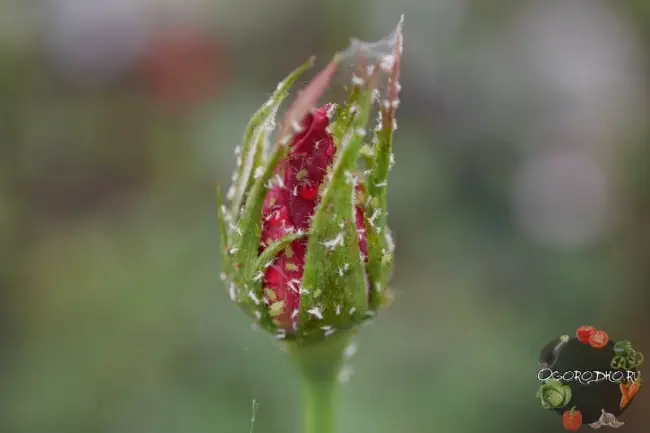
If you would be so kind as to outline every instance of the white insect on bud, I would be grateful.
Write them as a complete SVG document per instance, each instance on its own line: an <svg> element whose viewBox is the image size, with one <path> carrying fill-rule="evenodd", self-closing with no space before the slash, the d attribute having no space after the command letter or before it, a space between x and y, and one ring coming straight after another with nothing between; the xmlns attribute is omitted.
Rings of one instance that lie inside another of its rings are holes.
<svg viewBox="0 0 650 433"><path fill-rule="evenodd" d="M327 248L327 249L332 250L339 246L343 246L344 244L344 240L343 235L342 233L338 233L336 237L328 241L321 242L323 243L321 244Z"/></svg>
<svg viewBox="0 0 650 433"><path fill-rule="evenodd" d="M395 248L395 243L390 232L386 231L384 235L387 248L388 252L390 253L394 252Z"/></svg>
<svg viewBox="0 0 650 433"><path fill-rule="evenodd" d="M285 188L285 186L284 182L282 178L279 174L276 174L275 177L276 184L281 188Z"/></svg>
<svg viewBox="0 0 650 433"><path fill-rule="evenodd" d="M291 141L293 139L293 135L292 134L288 134L284 136L279 140L279 143L284 146L288 145Z"/></svg>
<svg viewBox="0 0 650 433"><path fill-rule="evenodd" d="M345 177L346 184L352 184L354 183L356 179L354 175L351 171L345 171L344 175Z"/></svg>
<svg viewBox="0 0 650 433"><path fill-rule="evenodd" d="M381 210L376 208L370 218L368 218L369 223L374 227L375 227L375 221L381 214Z"/></svg>
<svg viewBox="0 0 650 433"><path fill-rule="evenodd" d="M232 301L236 301L237 298L236 293L236 287L232 283L229 287L229 296Z"/></svg>
<svg viewBox="0 0 650 433"><path fill-rule="evenodd" d="M234 186L231 186L227 192L226 197L228 200L232 200L234 198L236 191L236 190Z"/></svg>
<svg viewBox="0 0 650 433"><path fill-rule="evenodd" d="M364 85L365 82L364 79L354 74L352 76L352 80L351 80L353 85L356 86L360 87Z"/></svg>
<svg viewBox="0 0 650 433"><path fill-rule="evenodd" d="M381 69L385 72L390 73L392 70L394 66L395 62L395 57L391 54L382 57L380 64Z"/></svg>
<svg viewBox="0 0 650 433"><path fill-rule="evenodd" d="M303 131L303 127L296 121L294 120L291 124L293 130L295 134L299 134Z"/></svg>
<svg viewBox="0 0 650 433"><path fill-rule="evenodd" d="M324 319L323 318L322 312L321 308L317 307L312 307L311 309L307 310L307 313L315 317L320 320Z"/></svg>
<svg viewBox="0 0 650 433"><path fill-rule="evenodd" d="M346 359L350 359L351 358L355 355L357 351L357 347L355 343L351 343L345 348L344 352L344 356Z"/></svg>
<svg viewBox="0 0 650 433"><path fill-rule="evenodd" d="M297 279L291 279L288 283L288 285L289 289L296 293L300 293L301 289L301 281Z"/></svg>
<svg viewBox="0 0 650 433"><path fill-rule="evenodd" d="M372 101L373 103L379 101L381 97L380 91L378 89L374 88L371 93Z"/></svg>
<svg viewBox="0 0 650 433"><path fill-rule="evenodd" d="M260 305L261 301L260 300L255 294L252 290L248 292L248 296L255 304L256 305Z"/></svg>
<svg viewBox="0 0 650 433"><path fill-rule="evenodd" d="M257 167L254 172L254 179L260 179L263 175L263 167Z"/></svg>
<svg viewBox="0 0 650 433"><path fill-rule="evenodd" d="M332 121L336 112L336 108L337 108L335 104L332 104L327 110L326 115L328 119L328 120Z"/></svg>

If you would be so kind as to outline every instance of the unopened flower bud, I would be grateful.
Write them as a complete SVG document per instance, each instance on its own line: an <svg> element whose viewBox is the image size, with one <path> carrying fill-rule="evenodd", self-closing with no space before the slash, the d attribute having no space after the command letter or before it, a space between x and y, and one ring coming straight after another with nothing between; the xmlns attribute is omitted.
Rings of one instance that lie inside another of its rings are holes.
<svg viewBox="0 0 650 433"><path fill-rule="evenodd" d="M230 195L230 206L225 205L218 193L218 211L224 261L224 275L231 297L266 329L283 339L290 339L302 344L321 340L334 334L347 332L374 315L387 299L386 286L393 258L394 243L387 225L386 189L388 173L391 166L395 112L398 104L401 31L399 26L389 63L384 56L372 67L364 67L352 77L348 101L341 105L330 103L314 109L316 102L326 89L341 60L337 57L311 81L289 108L272 141L270 135L275 126L275 116L291 85L312 64L311 60L300 67L279 84L276 91L251 119L238 153L238 165ZM373 107L381 113L379 126L372 134L373 126L368 124ZM383 85L388 104L373 97Z"/></svg>

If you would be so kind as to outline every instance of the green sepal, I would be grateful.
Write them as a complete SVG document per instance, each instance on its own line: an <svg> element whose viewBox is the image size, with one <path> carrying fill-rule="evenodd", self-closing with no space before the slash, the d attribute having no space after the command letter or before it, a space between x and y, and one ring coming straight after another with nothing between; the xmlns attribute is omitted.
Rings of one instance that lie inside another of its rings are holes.
<svg viewBox="0 0 650 433"><path fill-rule="evenodd" d="M300 76L313 66L315 60L313 57L292 72L282 81L278 85L275 91L262 107L260 107L250 120L245 131L240 152L241 163L238 168L235 184L234 195L232 199L231 211L236 219L246 195L254 181L254 171L263 160L268 136L275 121L275 116L279 107L287 96L290 88Z"/></svg>
<svg viewBox="0 0 650 433"><path fill-rule="evenodd" d="M269 262L272 262L279 253L292 243L307 236L307 232L296 232L288 235L268 246L260 255L257 260L255 267L258 272L263 272Z"/></svg>
<svg viewBox="0 0 650 433"><path fill-rule="evenodd" d="M382 257L383 242L380 235L373 224L369 221L369 216L366 211L364 219L365 225L369 259L366 267L370 281L372 285L369 298L369 310L376 311L382 305L383 301L382 293L386 290L386 285L388 278L390 267L383 264Z"/></svg>
<svg viewBox="0 0 650 433"><path fill-rule="evenodd" d="M383 125L381 130L375 132L374 147L374 158L371 171L368 177L369 211L372 212L376 210L380 211L375 224L380 234L386 225L387 217L387 190L386 185L391 163L393 132L393 127L389 126Z"/></svg>
<svg viewBox="0 0 650 433"><path fill-rule="evenodd" d="M356 93L353 92L347 106L342 110L332 128L334 141L338 145L334 164L312 221L304 269L303 286L306 292L302 294L300 300L299 332L304 338L314 339L314 334L323 335L329 330L322 328L323 323L338 330L351 327L364 318L367 307L365 266L362 262L355 219L354 194L354 183L352 177L356 169L371 105L371 91L364 89Z"/></svg>
<svg viewBox="0 0 650 433"><path fill-rule="evenodd" d="M228 232L226 226L224 211L225 209L222 194L219 186L217 186L216 191L217 215L221 249L224 257L223 259L224 265L224 271L229 271L228 248L229 239Z"/></svg>
<svg viewBox="0 0 650 433"><path fill-rule="evenodd" d="M263 299L263 290L261 281L255 281L256 267L261 236L261 217L264 198L268 189L267 183L273 174L275 169L287 152L287 145L277 145L265 165L261 175L255 182L247 198L245 206L238 223L238 231L232 232L232 243L235 251L231 258L235 272L240 279L239 283L243 285L245 290L253 295L241 300L242 305L247 304L266 315L267 309L262 307L262 304L254 301Z"/></svg>
<svg viewBox="0 0 650 433"><path fill-rule="evenodd" d="M372 170L374 163L374 152L373 147L369 144L363 144L360 155L363 162L364 169L368 171Z"/></svg>
<svg viewBox="0 0 650 433"><path fill-rule="evenodd" d="M217 185L216 192L217 214L218 226L222 256L222 271L226 276L226 284L232 284L235 278L229 252L229 246L230 240L226 220L225 213L227 210L224 205L223 198L220 187ZM238 292L237 286L235 286L235 291L234 295L235 299L239 299L241 296Z"/></svg>
<svg viewBox="0 0 650 433"><path fill-rule="evenodd" d="M243 290L245 296L240 297L239 302L243 309L259 319L261 327L274 328L263 301L263 289L261 280L254 279L257 272L256 265L261 237L261 216L264 199L268 190L268 183L278 165L285 156L288 149L288 143L279 139L256 177L255 173L256 167L251 170L245 193L240 196L245 199L244 208L237 221L237 228L231 234L232 249L227 252L230 256L233 272L233 281L238 290ZM268 122L274 116L278 106L284 99L291 84L313 64L313 58L292 72L287 78L281 82L271 98L267 102L253 117L249 125L245 138L250 148L251 140L255 140L256 153L254 159L259 161L264 150L266 137L262 135L255 135L255 131L265 130Z"/></svg>

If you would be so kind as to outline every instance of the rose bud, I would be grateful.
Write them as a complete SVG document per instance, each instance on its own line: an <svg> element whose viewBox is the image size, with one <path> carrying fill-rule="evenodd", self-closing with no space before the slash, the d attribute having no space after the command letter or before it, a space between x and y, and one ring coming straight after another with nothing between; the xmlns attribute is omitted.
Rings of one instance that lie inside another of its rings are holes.
<svg viewBox="0 0 650 433"><path fill-rule="evenodd" d="M301 345L322 340L334 333L345 333L373 316L388 298L386 285L390 272L394 244L387 224L387 177L392 164L392 137L396 128L395 113L398 104L401 32L398 26L391 53L385 55L376 63L365 67L366 57L359 55L358 67L349 89L349 98L343 106L330 103L314 109L339 66L341 57L337 56L311 81L290 106L273 139L271 135L276 128L275 116L290 87L312 64L311 60L297 69L278 85L276 91L251 119L241 146L236 149L237 169L227 195L230 205L225 204L218 192L218 212L221 242L224 258L222 279L226 281L231 298L270 332ZM372 134L366 130L373 108L377 108L379 120ZM384 90L384 97L377 100L380 88Z"/></svg>

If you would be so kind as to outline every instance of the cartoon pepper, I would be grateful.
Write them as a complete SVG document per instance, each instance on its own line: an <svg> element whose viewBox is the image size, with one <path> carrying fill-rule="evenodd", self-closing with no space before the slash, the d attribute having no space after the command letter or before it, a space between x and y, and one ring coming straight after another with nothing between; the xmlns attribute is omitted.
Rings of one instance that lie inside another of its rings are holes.
<svg viewBox="0 0 650 433"><path fill-rule="evenodd" d="M627 340L616 342L613 349L615 355L610 364L612 368L622 370L636 368L640 367L643 363L644 358L642 353L634 350L631 343Z"/></svg>
<svg viewBox="0 0 650 433"><path fill-rule="evenodd" d="M563 425L566 430L573 431L578 431L582 424L582 415L580 411L575 409L575 405L571 410L565 411L562 417Z"/></svg>
<svg viewBox="0 0 650 433"><path fill-rule="evenodd" d="M622 356L632 351L632 345L630 341L626 340L623 340L616 342L613 349L614 353L618 356Z"/></svg>

